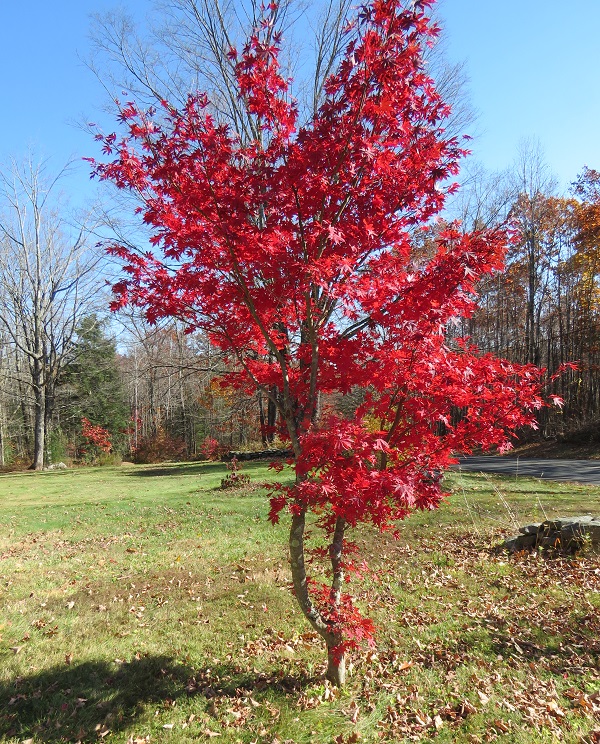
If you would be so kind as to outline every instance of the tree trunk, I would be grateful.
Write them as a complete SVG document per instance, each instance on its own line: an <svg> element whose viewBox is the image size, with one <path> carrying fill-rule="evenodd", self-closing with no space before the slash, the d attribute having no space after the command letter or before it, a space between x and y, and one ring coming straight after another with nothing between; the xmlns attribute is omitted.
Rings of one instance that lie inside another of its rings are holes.
<svg viewBox="0 0 600 744"><path fill-rule="evenodd" d="M328 660L327 677L333 684L342 685L345 678L345 667L343 655L334 653L339 647L342 639L334 634L310 599L305 566L304 546L305 512L293 515L290 533L290 552L291 570L295 596L303 613L314 629L325 641L328 652Z"/></svg>
<svg viewBox="0 0 600 744"><path fill-rule="evenodd" d="M326 623L321 615L310 599L305 567L304 546L305 512L293 516L290 534L290 555L294 593L303 613L313 627L325 641L327 649L328 661L326 677L334 686L341 686L345 683L346 675L345 656L342 645L344 639L338 634L333 632L332 627ZM343 538L346 524L344 519L338 518L330 550L330 555L334 574L331 592L331 599L335 605L339 605L343 580L342 557Z"/></svg>
<svg viewBox="0 0 600 744"><path fill-rule="evenodd" d="M259 389L258 394L258 401L259 417L261 437L262 444L265 449L268 443L266 431L265 426L266 425L263 404L263 400L262 393Z"/></svg>
<svg viewBox="0 0 600 744"><path fill-rule="evenodd" d="M54 411L55 397L55 388L54 379L49 375L46 381L44 399L44 448L46 450L46 464L51 464L50 440L52 429L52 420Z"/></svg>
<svg viewBox="0 0 600 744"><path fill-rule="evenodd" d="M33 462L29 469L37 471L43 470L44 464L45 430L45 417L44 390L43 385L34 385L35 405L34 434L34 455Z"/></svg>
<svg viewBox="0 0 600 744"><path fill-rule="evenodd" d="M329 547L330 559L332 567L333 577L330 595L331 604L338 610L340 606L342 588L344 580L344 574L342 558L346 522L344 518L338 516L336 523L332 541ZM345 656L342 645L343 638L337 635L332 642L327 641L328 663L326 678L336 686L342 686L345 682Z"/></svg>
<svg viewBox="0 0 600 744"><path fill-rule="evenodd" d="M32 428L29 408L27 404L27 394L24 387L21 364L21 357L17 351L14 359L17 376L17 382L19 405L22 427L23 431L22 436L23 447L27 456L31 456L32 453L30 435Z"/></svg>
<svg viewBox="0 0 600 744"><path fill-rule="evenodd" d="M0 467L5 467L5 422L4 405L2 404L0 408Z"/></svg>
<svg viewBox="0 0 600 744"><path fill-rule="evenodd" d="M277 413L277 408L275 403L270 396L267 402L267 440L270 445L274 442L275 434L275 428ZM276 397L277 394L277 389L275 385L271 389L271 394Z"/></svg>
<svg viewBox="0 0 600 744"><path fill-rule="evenodd" d="M339 646L327 646L328 659L328 665L325 677L335 686L340 687L344 685L346 680L346 675L345 654L340 650Z"/></svg>

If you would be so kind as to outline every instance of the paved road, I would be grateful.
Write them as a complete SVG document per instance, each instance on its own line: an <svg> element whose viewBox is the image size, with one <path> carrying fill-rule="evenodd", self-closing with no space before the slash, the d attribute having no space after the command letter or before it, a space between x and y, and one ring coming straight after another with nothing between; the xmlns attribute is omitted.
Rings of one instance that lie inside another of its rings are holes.
<svg viewBox="0 0 600 744"><path fill-rule="evenodd" d="M545 459L522 459L488 456L490 457L466 457L460 459L460 465L455 466L455 469L461 469L470 471L500 473L500 474L542 478L560 481L571 481L596 485L600 485L600 461Z"/></svg>

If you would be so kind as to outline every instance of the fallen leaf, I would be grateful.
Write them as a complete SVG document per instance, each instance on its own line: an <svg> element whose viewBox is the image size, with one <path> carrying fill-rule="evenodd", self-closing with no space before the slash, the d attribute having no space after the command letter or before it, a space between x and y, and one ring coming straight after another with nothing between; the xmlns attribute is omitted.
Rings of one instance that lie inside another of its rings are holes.
<svg viewBox="0 0 600 744"><path fill-rule="evenodd" d="M546 706L547 710L558 717L564 717L565 715L564 711L561 709L555 701L549 701Z"/></svg>
<svg viewBox="0 0 600 744"><path fill-rule="evenodd" d="M481 703L485 706L489 702L489 698L485 693L480 690L477 690L477 694L479 698Z"/></svg>
<svg viewBox="0 0 600 744"><path fill-rule="evenodd" d="M477 712L477 710L469 701L465 700L463 700L460 707L461 707L461 711L462 715L473 714Z"/></svg>

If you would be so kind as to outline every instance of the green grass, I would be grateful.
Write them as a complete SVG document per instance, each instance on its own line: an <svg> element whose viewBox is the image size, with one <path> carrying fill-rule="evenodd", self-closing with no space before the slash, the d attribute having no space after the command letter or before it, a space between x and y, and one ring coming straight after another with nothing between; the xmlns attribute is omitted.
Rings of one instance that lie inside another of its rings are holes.
<svg viewBox="0 0 600 744"><path fill-rule="evenodd" d="M348 685L340 692L323 683L324 650L300 615L289 589L285 523L274 528L266 520L265 490L259 484L270 476L263 464L244 465L256 486L236 493L218 489L225 467L212 464L178 464L0 475L0 742L155 742L218 741L224 743L426 741L453 742L591 742L600 725L600 566L598 556L509 556L493 548L519 524L549 516L600 512L600 488L462 473L448 478L453 497L437 512L416 514L401 525L398 541L363 528L357 538L375 572L353 590L380 628L376 649L353 655Z"/></svg>

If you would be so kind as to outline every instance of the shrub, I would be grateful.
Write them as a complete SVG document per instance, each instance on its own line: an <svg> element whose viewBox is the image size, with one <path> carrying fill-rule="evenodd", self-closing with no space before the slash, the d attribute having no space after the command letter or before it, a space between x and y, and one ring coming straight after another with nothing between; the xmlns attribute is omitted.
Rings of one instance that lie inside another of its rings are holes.
<svg viewBox="0 0 600 744"><path fill-rule="evenodd" d="M240 472L241 466L235 456L227 466L227 469L230 471L226 477L221 480L221 489L229 489L249 485L250 481L250 476Z"/></svg>
<svg viewBox="0 0 600 744"><path fill-rule="evenodd" d="M93 425L87 418L82 417L81 421L82 431L82 437L88 441L92 446L103 452L109 452L111 448L111 438L108 430L99 425Z"/></svg>
<svg viewBox="0 0 600 744"><path fill-rule="evenodd" d="M122 457L120 453L112 451L114 452L101 452L97 457L94 464L101 466L116 466L121 465L122 461Z"/></svg>
<svg viewBox="0 0 600 744"><path fill-rule="evenodd" d="M210 437L206 437L203 442L200 448L201 455L206 459L210 461L215 461L220 459L221 453L221 447L218 441L214 438Z"/></svg>
<svg viewBox="0 0 600 744"><path fill-rule="evenodd" d="M185 459L187 452L187 447L185 441L180 438L173 437L160 426L155 433L142 438L139 442L138 446L132 453L133 461L142 464L148 464L172 460L178 460Z"/></svg>

